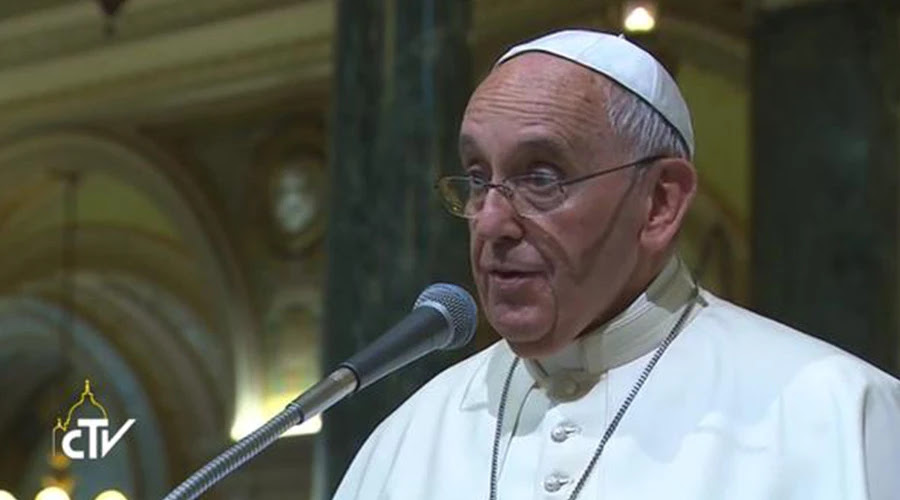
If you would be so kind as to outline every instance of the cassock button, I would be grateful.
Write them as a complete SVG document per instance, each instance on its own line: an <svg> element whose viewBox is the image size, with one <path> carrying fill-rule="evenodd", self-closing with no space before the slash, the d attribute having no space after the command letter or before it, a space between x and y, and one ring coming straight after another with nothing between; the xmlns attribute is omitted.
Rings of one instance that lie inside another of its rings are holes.
<svg viewBox="0 0 900 500"><path fill-rule="evenodd" d="M552 396L558 399L567 400L572 400L579 394L579 383L571 377L566 375L559 375L552 378L550 384L549 391Z"/></svg>
<svg viewBox="0 0 900 500"><path fill-rule="evenodd" d="M569 478L558 473L553 473L545 478L543 485L545 490L549 493L553 493L559 491L563 486L567 484L571 481Z"/></svg>
<svg viewBox="0 0 900 500"><path fill-rule="evenodd" d="M568 437L579 432L579 428L573 424L569 423L561 423L554 428L551 432L551 437L554 442L560 443L566 441Z"/></svg>
<svg viewBox="0 0 900 500"><path fill-rule="evenodd" d="M563 396L570 398L574 396L578 391L578 385L576 381L570 378L567 378L562 381L560 389Z"/></svg>

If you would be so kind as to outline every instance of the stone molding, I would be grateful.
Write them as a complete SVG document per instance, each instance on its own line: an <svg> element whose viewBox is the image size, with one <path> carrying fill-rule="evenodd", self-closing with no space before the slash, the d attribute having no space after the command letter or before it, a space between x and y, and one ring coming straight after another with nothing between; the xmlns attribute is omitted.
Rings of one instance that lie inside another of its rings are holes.
<svg viewBox="0 0 900 500"><path fill-rule="evenodd" d="M281 7L275 0L254 0L246 4L275 5L269 9L141 37L127 35L128 19L144 15L137 11L122 19L122 39L102 40L100 45L55 58L35 55L60 53L60 42L48 42L26 50L29 62L0 66L0 127L16 127L36 123L133 117L191 103L223 99L287 87L309 78L327 80L330 70L333 5L326 0L312 0ZM0 37L0 44L14 44L17 29L22 37L53 37L63 20L80 20L82 28L92 25L81 5L28 15L24 25ZM161 12L166 4L190 4L198 24L213 3L246 10L250 7L236 0L176 2L172 0L146 0L149 20L143 22L153 27L154 12ZM63 19L54 23L49 19L46 27L34 26L31 32L27 27L54 13ZM0 34L8 22L0 22ZM56 11L69 12L70 19ZM180 19L195 19L185 14Z"/></svg>

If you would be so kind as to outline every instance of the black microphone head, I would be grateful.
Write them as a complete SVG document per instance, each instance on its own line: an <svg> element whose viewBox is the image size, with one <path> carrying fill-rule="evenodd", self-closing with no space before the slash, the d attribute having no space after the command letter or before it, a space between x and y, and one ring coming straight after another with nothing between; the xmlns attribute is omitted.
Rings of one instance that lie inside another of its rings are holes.
<svg viewBox="0 0 900 500"><path fill-rule="evenodd" d="M413 309L421 307L431 307L441 312L447 320L451 329L451 338L442 349L455 349L463 346L472 340L477 324L477 307L473 298L466 290L456 285L443 283L437 283L429 286L420 294L415 303Z"/></svg>

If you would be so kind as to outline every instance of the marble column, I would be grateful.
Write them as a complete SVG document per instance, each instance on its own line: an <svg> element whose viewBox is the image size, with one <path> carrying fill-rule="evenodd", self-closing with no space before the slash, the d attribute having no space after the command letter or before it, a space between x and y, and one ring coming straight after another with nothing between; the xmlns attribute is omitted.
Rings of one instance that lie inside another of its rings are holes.
<svg viewBox="0 0 900 500"><path fill-rule="evenodd" d="M460 283L474 293L468 269L466 223L443 212L433 184L442 173L458 171L457 140L459 121L471 88L467 42L470 13L469 1L413 0L340 0L338 6L331 156L331 195L328 236L328 260L323 347L323 367L331 367L363 348L409 311L418 294L430 283L441 281ZM320 450L325 458L320 493L329 498L356 452L379 421L437 372L470 353L472 349L431 356L374 385L325 414Z"/></svg>
<svg viewBox="0 0 900 500"><path fill-rule="evenodd" d="M897 8L888 1L814 3L760 13L752 34L753 192L753 302L757 310L824 339L891 371L898 372L898 309L900 302L898 295L898 243L900 199L898 192L898 105L900 101L900 46Z"/></svg>

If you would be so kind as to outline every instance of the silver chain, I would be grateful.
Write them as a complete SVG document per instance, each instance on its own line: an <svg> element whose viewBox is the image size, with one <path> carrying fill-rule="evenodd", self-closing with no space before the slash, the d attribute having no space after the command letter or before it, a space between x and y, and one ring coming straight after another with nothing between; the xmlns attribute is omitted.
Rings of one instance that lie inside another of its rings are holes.
<svg viewBox="0 0 900 500"><path fill-rule="evenodd" d="M683 327L699 296L699 287L695 284L690 301L676 323L659 345L607 428L591 459L568 499L575 500L585 485L589 476L599 460L606 444L616 429L619 423L663 354L680 332ZM499 453L502 427L507 403L508 393L515 370L521 358L515 357L510 367L505 380L501 395L493 444L490 484L490 500L497 500Z"/></svg>

